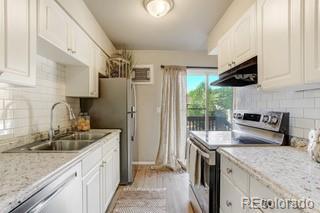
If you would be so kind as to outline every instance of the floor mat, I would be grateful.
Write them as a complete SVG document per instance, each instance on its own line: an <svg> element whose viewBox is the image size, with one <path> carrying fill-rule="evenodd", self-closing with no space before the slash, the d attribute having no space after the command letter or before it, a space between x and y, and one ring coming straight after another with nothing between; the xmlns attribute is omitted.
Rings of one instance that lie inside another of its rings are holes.
<svg viewBox="0 0 320 213"><path fill-rule="evenodd" d="M112 212L115 213L167 213L167 209L166 190L165 188L158 188L154 189L146 188L132 188L128 187L123 189L120 193L118 199Z"/></svg>

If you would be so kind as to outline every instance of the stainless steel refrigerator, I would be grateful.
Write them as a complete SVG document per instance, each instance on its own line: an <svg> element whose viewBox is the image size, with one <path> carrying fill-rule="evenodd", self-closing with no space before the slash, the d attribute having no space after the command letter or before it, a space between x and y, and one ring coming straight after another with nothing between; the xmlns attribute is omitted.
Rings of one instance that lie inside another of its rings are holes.
<svg viewBox="0 0 320 213"><path fill-rule="evenodd" d="M130 80L123 78L101 78L99 84L99 98L95 99L89 98L81 98L81 111L89 113L91 121L91 128L96 129L121 129L120 146L120 184L129 184L133 181L134 173L132 163L132 159L133 143L135 142L136 128L136 112L135 108L136 104L136 98L135 87Z"/></svg>

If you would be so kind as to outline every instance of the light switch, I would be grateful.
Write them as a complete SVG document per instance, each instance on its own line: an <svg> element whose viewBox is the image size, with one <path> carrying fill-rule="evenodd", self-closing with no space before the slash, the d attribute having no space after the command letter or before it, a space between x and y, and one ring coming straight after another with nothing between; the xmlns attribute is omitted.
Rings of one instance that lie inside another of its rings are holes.
<svg viewBox="0 0 320 213"><path fill-rule="evenodd" d="M159 113L160 115L161 111L161 107L159 105L157 108L157 113Z"/></svg>

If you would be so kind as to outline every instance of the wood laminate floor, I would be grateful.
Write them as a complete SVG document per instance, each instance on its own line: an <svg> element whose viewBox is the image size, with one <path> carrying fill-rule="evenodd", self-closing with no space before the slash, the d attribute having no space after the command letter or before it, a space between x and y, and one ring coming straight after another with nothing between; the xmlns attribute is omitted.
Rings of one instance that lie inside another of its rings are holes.
<svg viewBox="0 0 320 213"><path fill-rule="evenodd" d="M167 190L166 197L167 195L167 207L168 213L193 213L191 205L189 202L188 189L188 174L182 171L175 172L168 169L156 169L151 166L138 166L136 175L133 184L128 187L141 188L166 188ZM115 195L108 211L108 212L112 212L112 208L113 209L118 197L119 191L128 186L120 186L117 191L116 195Z"/></svg>

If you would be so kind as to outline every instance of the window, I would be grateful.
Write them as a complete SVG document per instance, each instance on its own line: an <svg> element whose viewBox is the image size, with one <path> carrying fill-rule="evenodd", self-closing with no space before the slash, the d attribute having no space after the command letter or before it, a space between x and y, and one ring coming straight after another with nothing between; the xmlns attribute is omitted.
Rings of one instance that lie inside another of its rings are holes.
<svg viewBox="0 0 320 213"><path fill-rule="evenodd" d="M229 87L223 87L211 86L210 83L218 79L218 75L216 70L203 70L189 69L187 77L187 126L188 130L193 131L203 131L207 130L212 131L229 131L231 128L231 119L233 104L233 89Z"/></svg>

